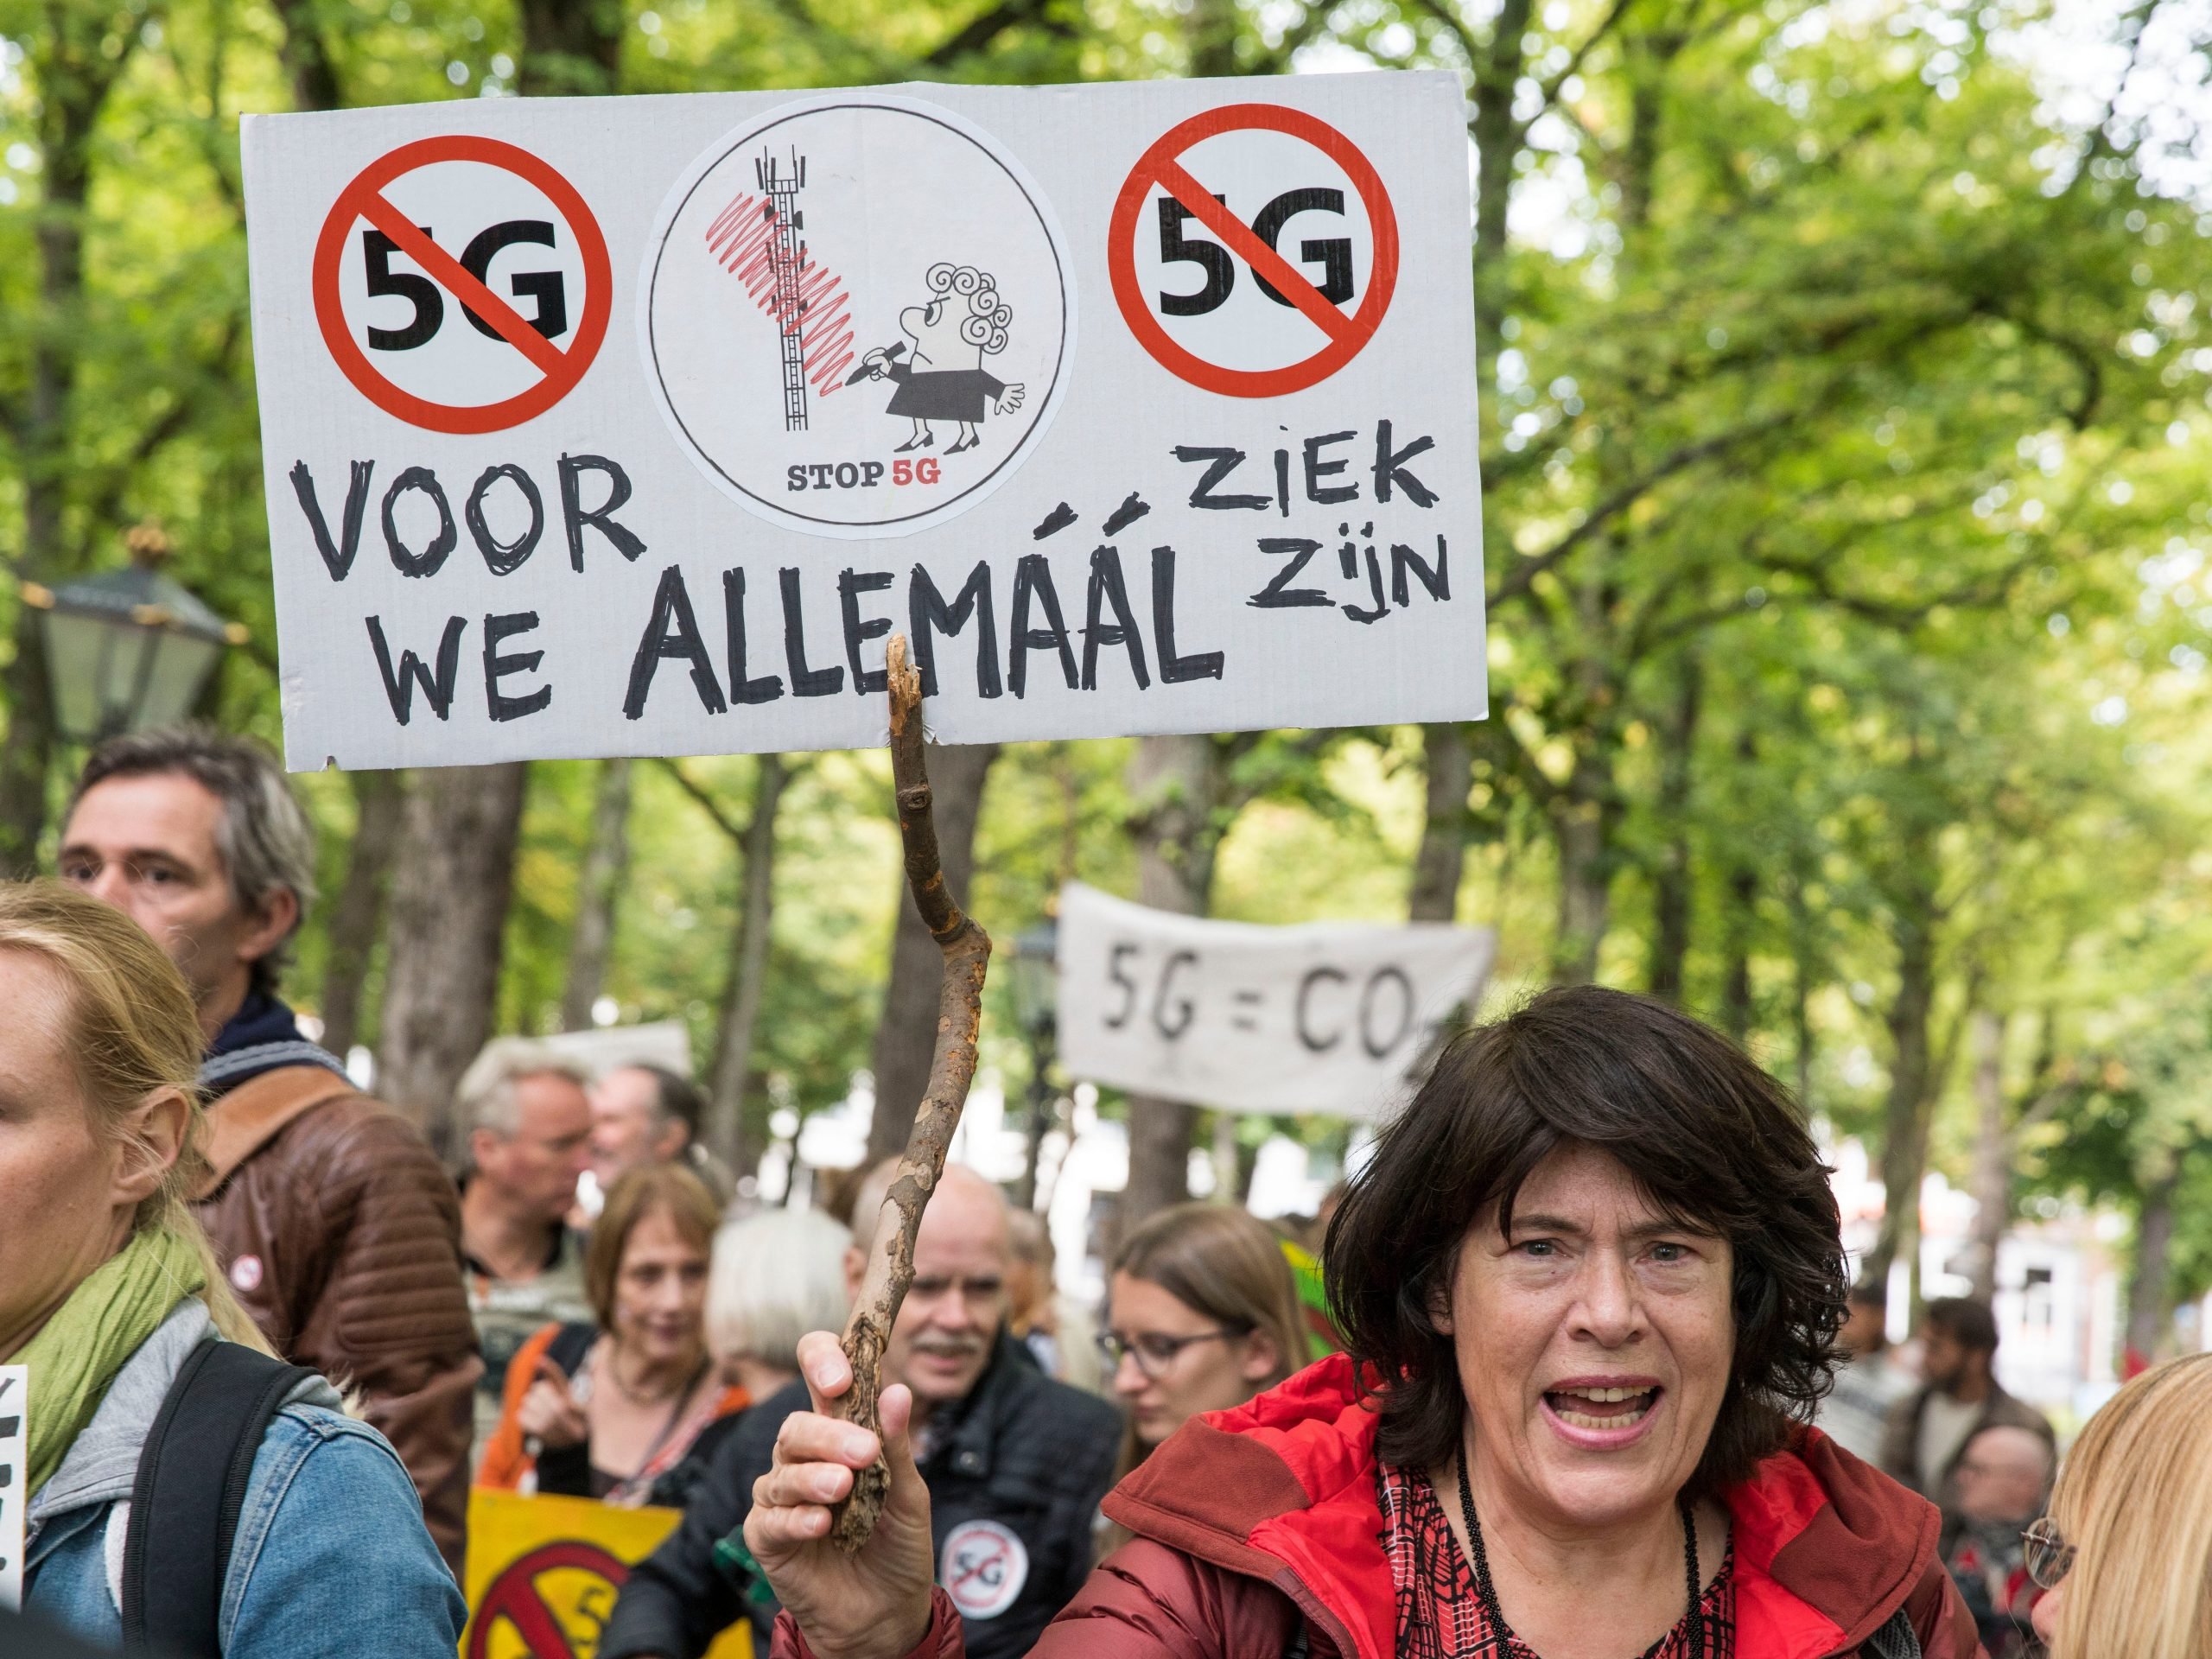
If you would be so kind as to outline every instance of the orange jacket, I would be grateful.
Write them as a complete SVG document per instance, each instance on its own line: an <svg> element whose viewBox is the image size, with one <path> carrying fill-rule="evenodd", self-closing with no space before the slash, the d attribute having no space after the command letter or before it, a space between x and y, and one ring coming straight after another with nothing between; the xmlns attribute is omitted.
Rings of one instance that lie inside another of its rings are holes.
<svg viewBox="0 0 2212 1659"><path fill-rule="evenodd" d="M515 1353L505 1376L500 1417L480 1462L475 1484L505 1490L518 1490L536 1467L535 1457L528 1451L518 1414L523 1399L542 1372L549 1349L563 1326L555 1321L535 1332ZM750 1394L741 1386L732 1385L723 1389L715 1401L713 1410L699 1425L719 1421L751 1405Z"/></svg>

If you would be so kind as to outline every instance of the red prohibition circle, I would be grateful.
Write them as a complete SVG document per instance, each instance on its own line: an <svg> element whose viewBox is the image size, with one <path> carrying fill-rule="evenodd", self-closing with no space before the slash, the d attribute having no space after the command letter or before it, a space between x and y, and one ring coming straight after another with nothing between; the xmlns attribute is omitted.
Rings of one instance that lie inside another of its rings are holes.
<svg viewBox="0 0 2212 1659"><path fill-rule="evenodd" d="M1310 387L1343 368L1373 336L1390 303L1400 260L1395 211L1378 174L1356 144L1332 126L1303 111L1274 105L1246 104L1209 110L1172 128L1141 156L1120 192L1109 225L1109 269L1117 306L1137 341L1162 365L1188 383L1222 395L1258 397L1284 395ZM1368 214L1374 246L1367 293L1357 312L1347 317L1323 297L1311 280L1229 213L1179 165L1180 155L1204 138L1244 128L1279 131L1307 142L1335 162L1355 185ZM1154 185L1167 190L1257 275L1262 276L1330 338L1320 350L1300 362L1271 370L1240 370L1213 364L1175 342L1155 316L1137 279L1134 251L1138 215Z"/></svg>
<svg viewBox="0 0 2212 1659"><path fill-rule="evenodd" d="M448 135L416 141L396 149L366 168L340 194L322 226L313 261L312 291L317 321L332 359L358 391L385 411L412 425L447 434L476 435L501 430L534 417L554 406L582 379L604 340L612 305L611 264L602 232L580 194L561 174L532 153L500 141L471 135ZM582 258L586 294L571 344L565 352L536 333L511 306L429 242L381 195L385 187L404 174L430 164L456 161L480 162L513 173L542 191L567 222ZM369 360L346 326L339 296L340 265L350 232L360 218L367 218L426 270L440 288L491 325L542 370L540 381L522 393L488 405L449 405L420 397L398 387Z"/></svg>
<svg viewBox="0 0 2212 1659"><path fill-rule="evenodd" d="M577 1568L599 1575L619 1592L626 1580L628 1567L602 1547L576 1539L551 1542L524 1554L499 1573L486 1587L472 1620L466 1659L486 1659L490 1630L502 1618L513 1624L534 1659L573 1659L573 1649L565 1633L535 1587L539 1574L561 1568Z"/></svg>

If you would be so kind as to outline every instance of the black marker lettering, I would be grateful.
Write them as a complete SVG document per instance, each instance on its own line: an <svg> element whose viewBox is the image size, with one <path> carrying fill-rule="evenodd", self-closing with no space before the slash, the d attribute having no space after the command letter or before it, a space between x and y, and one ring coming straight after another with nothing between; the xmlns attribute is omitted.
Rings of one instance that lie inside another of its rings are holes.
<svg viewBox="0 0 2212 1659"><path fill-rule="evenodd" d="M809 668L806 658L799 569L785 567L779 571L784 620L786 663L793 694L798 696L819 696L835 695L842 689L845 671L842 665L816 670Z"/></svg>
<svg viewBox="0 0 2212 1659"><path fill-rule="evenodd" d="M629 500L633 490L626 473L618 463L596 454L563 455L559 458L558 470L567 541L573 569L580 572L584 569L582 531L587 525L600 531L625 559L633 562L646 550L644 541L610 516ZM609 480L608 498L598 507L587 512L582 505L582 475L588 470L604 474Z"/></svg>
<svg viewBox="0 0 2212 1659"><path fill-rule="evenodd" d="M1017 700L1025 697L1029 651L1051 649L1057 650L1067 686L1072 690L1078 684L1077 673L1070 639L1046 555L1030 554L1018 560L1014 580L1007 684ZM1034 631L1027 626L1033 595L1051 626Z"/></svg>
<svg viewBox="0 0 2212 1659"><path fill-rule="evenodd" d="M1174 579L1176 551L1172 546L1156 546L1152 552L1153 604L1155 646L1161 683L1167 684L1183 683L1203 678L1223 678L1225 658L1222 651L1194 652L1187 656L1178 655L1174 613Z"/></svg>
<svg viewBox="0 0 2212 1659"><path fill-rule="evenodd" d="M1291 562L1246 603L1255 608L1328 607L1333 602L1325 592L1315 588L1293 588L1288 586L1319 550L1320 543L1308 538L1289 537L1268 537L1258 540L1259 550L1270 556L1291 555Z"/></svg>
<svg viewBox="0 0 2212 1659"><path fill-rule="evenodd" d="M840 574L838 582L844 645L855 691L870 696L884 692L887 683L885 671L865 671L861 663L861 647L868 641L881 637L891 632L892 623L888 617L861 618L858 601L861 594L887 590L893 585L893 574L887 571L856 573L849 568Z"/></svg>
<svg viewBox="0 0 2212 1659"><path fill-rule="evenodd" d="M1268 497L1245 494L1217 496L1211 493L1246 457L1243 451L1231 448L1205 448L1178 446L1172 451L1176 460L1187 463L1205 462L1208 467L1188 498L1192 507L1211 510L1264 510L1268 504Z"/></svg>
<svg viewBox="0 0 2212 1659"><path fill-rule="evenodd" d="M1141 638L1130 607L1117 549L1107 544L1093 550L1087 592L1081 685L1084 690L1096 690L1096 671L1098 653L1102 647L1120 645L1127 646L1133 674L1139 690L1149 689L1150 681ZM1103 620L1103 608L1109 605L1116 619L1111 624Z"/></svg>
<svg viewBox="0 0 2212 1659"><path fill-rule="evenodd" d="M1376 500L1386 503L1391 500L1394 481L1416 505L1426 508L1438 500L1438 496L1414 474L1402 469L1406 461L1433 447L1433 438L1424 435L1401 449L1392 448L1392 423L1385 419L1377 424L1376 460L1371 472Z"/></svg>
<svg viewBox="0 0 2212 1659"><path fill-rule="evenodd" d="M419 578L435 575L457 544L458 532L448 498L431 469L419 466L404 470L389 488L381 505L381 523L392 564L404 577ZM418 490L429 496L439 512L440 529L420 554L414 553L403 543L395 521L398 499L410 490Z"/></svg>
<svg viewBox="0 0 2212 1659"><path fill-rule="evenodd" d="M923 565L913 566L909 594L910 637L925 698L938 695L933 632L941 632L949 638L960 632L973 615L976 622L976 678L978 696L990 700L1002 695L988 563L979 561L950 605L946 603Z"/></svg>
<svg viewBox="0 0 2212 1659"><path fill-rule="evenodd" d="M1450 592L1446 541L1440 533L1436 538L1438 557L1433 569L1408 547L1394 543L1390 549L1392 572L1392 598L1402 609L1409 605L1410 588L1408 579L1409 570L1433 600L1449 601Z"/></svg>
<svg viewBox="0 0 2212 1659"><path fill-rule="evenodd" d="M456 616L448 620L437 652L435 675L426 668L412 650L404 650L396 674L379 616L370 615L365 621L395 719L404 727L410 722L413 690L418 683L436 719L447 720L454 692L460 645L466 625L465 619Z"/></svg>
<svg viewBox="0 0 2212 1659"><path fill-rule="evenodd" d="M1294 1003L1294 1028L1302 1046L1311 1052L1324 1053L1334 1048L1342 1039L1342 1031L1324 1037L1312 1030L1309 1021L1309 1000L1316 987L1324 981L1332 981L1339 985L1344 984L1347 976L1334 967L1322 966L1309 969L1300 980Z"/></svg>
<svg viewBox="0 0 2212 1659"><path fill-rule="evenodd" d="M746 630L745 572L741 568L733 568L723 572L726 626L728 631L727 653L730 701L740 705L756 705L773 701L784 696L785 688L780 676L747 677L748 645Z"/></svg>
<svg viewBox="0 0 2212 1659"><path fill-rule="evenodd" d="M626 718L635 721L642 716L652 680L661 660L680 658L689 663L691 679L703 707L711 714L723 714L728 709L699 628L680 567L671 564L664 570L656 591L651 618L634 656L623 709Z"/></svg>
<svg viewBox="0 0 2212 1659"><path fill-rule="evenodd" d="M1382 578L1376 549L1370 543L1364 550L1364 559L1373 604L1370 610L1363 610L1349 604L1340 607L1347 616L1362 624L1371 624L1388 613L1389 607L1384 600Z"/></svg>
<svg viewBox="0 0 2212 1659"><path fill-rule="evenodd" d="M485 616L483 659L487 707L491 719L496 722L517 719L544 709L551 702L551 687L546 684L518 697L502 692L499 682L508 675L535 672L543 658L543 651L501 654L498 646L506 639L535 630L540 623L537 613L531 611Z"/></svg>
<svg viewBox="0 0 2212 1659"><path fill-rule="evenodd" d="M1317 504L1332 505L1357 499L1358 492L1356 485L1323 486L1319 480L1348 471L1349 459L1321 460L1324 447L1349 442L1357 435L1351 429L1305 439L1303 446L1303 468L1306 499Z"/></svg>
<svg viewBox="0 0 2212 1659"><path fill-rule="evenodd" d="M531 557L541 537L545 519L540 492L527 473L520 467L511 463L492 466L479 477L465 504L464 518L491 574L505 576ZM493 484L504 477L513 482L520 491L531 513L530 524L522 535L511 543L500 543L490 529L484 510L484 499Z"/></svg>
<svg viewBox="0 0 2212 1659"><path fill-rule="evenodd" d="M318 551L333 582L343 581L349 572L358 551L374 461L351 461L349 485L342 514L340 538L334 545L318 499L312 474L305 461L297 461L288 476L308 523Z"/></svg>

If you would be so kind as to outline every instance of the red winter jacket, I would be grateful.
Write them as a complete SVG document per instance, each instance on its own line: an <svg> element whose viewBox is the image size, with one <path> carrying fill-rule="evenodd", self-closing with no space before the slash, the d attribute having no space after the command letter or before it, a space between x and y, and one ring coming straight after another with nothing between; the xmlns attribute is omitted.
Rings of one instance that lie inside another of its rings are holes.
<svg viewBox="0 0 2212 1659"><path fill-rule="evenodd" d="M1302 1620L1315 1659L1390 1659L1395 1649L1395 1601L1375 1484L1376 1413L1357 1402L1348 1357L1325 1359L1243 1407L1192 1421L1163 1445L1104 1501L1107 1516L1140 1535L1103 1563L1032 1649L1035 1659L1270 1659L1294 1651ZM1907 1609L1926 1659L1975 1659L1980 1653L1974 1624L1936 1553L1940 1519L1935 1507L1808 1428L1725 1497L1732 1516L1737 1601L1736 1653L1743 1659L1849 1659L1901 1606ZM908 1659L962 1659L962 1622L939 1588L930 1633ZM786 1613L776 1627L775 1659L799 1659L808 1652Z"/></svg>

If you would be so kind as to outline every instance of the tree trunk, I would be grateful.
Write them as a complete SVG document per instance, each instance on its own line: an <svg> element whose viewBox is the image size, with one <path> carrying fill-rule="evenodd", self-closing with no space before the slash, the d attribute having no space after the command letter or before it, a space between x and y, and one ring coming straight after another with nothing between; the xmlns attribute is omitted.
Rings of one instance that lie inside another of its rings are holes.
<svg viewBox="0 0 2212 1659"><path fill-rule="evenodd" d="M1203 734L1140 738L1128 770L1128 785L1135 804L1128 825L1138 855L1138 902L1154 908L1185 915L1203 915L1208 907L1218 831L1214 821L1222 800L1220 756L1212 738ZM1128 1175L1117 1217L1122 1233L1156 1211L1189 1198L1188 1167L1197 1112L1192 1104L1143 1095L1128 1096Z"/></svg>
<svg viewBox="0 0 2212 1659"><path fill-rule="evenodd" d="M1456 918L1468 838L1468 799L1472 780L1472 746L1465 729L1457 724L1441 723L1423 728L1426 790L1426 813L1422 835L1415 855L1408 905L1408 919L1414 921L1452 922Z"/></svg>
<svg viewBox="0 0 2212 1659"><path fill-rule="evenodd" d="M434 1146L457 1160L466 1141L453 1122L454 1085L490 1035L528 772L525 762L425 771L410 793L392 901L380 1036L384 1095L424 1127Z"/></svg>
<svg viewBox="0 0 2212 1659"><path fill-rule="evenodd" d="M874 1046L874 1105L868 1141L869 1165L903 1150L928 1082L939 1013L943 954L909 897L902 870L889 974ZM964 906L970 897L975 835L989 767L999 752L996 745L938 747L931 752L928 763L942 867L955 901Z"/></svg>
<svg viewBox="0 0 2212 1659"><path fill-rule="evenodd" d="M1881 1171L1885 1191L1885 1212L1876 1246L1862 1276L1885 1282L1892 1262L1902 1255L1910 1265L1914 1300L1918 1298L1918 1209L1932 1108L1941 1082L1935 1075L1931 1029L1936 988L1935 938L1932 921L1925 910L1904 908L1897 918L1899 986L1886 1020L1892 1043L1891 1075L1885 1105Z"/></svg>
<svg viewBox="0 0 2212 1659"><path fill-rule="evenodd" d="M401 833L407 791L404 775L397 771L355 771L347 777L356 799L357 818L345 880L333 904L327 925L327 961L321 992L324 1045L343 1059L363 1035L362 1011L371 963L384 922L391 868Z"/></svg>
<svg viewBox="0 0 2212 1659"><path fill-rule="evenodd" d="M2132 1355L2146 1362L2157 1359L2171 1335L2171 1311L2168 1298L2169 1265L2175 1223L2174 1203L2180 1172L2179 1160L2169 1157L2159 1170L2145 1181L2138 1221L2136 1249L2127 1315L2126 1343Z"/></svg>
<svg viewBox="0 0 2212 1659"><path fill-rule="evenodd" d="M1512 105L1524 68L1525 46L1535 0L1502 0L1491 31L1487 52L1478 55L1472 66L1474 112L1471 126L1478 158L1474 264L1475 324L1481 384L1494 386L1508 294L1508 216L1516 161L1526 131L1513 117Z"/></svg>
<svg viewBox="0 0 2212 1659"><path fill-rule="evenodd" d="M1748 1043L1753 1018L1751 938L1758 893L1757 875L1751 868L1740 865L1730 874L1728 911L1725 949L1726 963L1721 997L1721 1027L1738 1046Z"/></svg>
<svg viewBox="0 0 2212 1659"><path fill-rule="evenodd" d="M720 1015L712 1063L709 1117L705 1136L709 1150L739 1176L752 1167L745 1135L744 1099L764 988L772 918L775 832L781 793L789 775L784 756L773 752L760 755L753 807L741 850L743 863L741 907Z"/></svg>
<svg viewBox="0 0 2212 1659"><path fill-rule="evenodd" d="M1811 919L1804 893L1802 874L1792 878L1789 888L1793 963L1791 993L1796 1095L1801 1110L1808 1116L1813 1112L1812 1077L1815 1043L1810 1014L1814 963Z"/></svg>
<svg viewBox="0 0 2212 1659"><path fill-rule="evenodd" d="M626 9L618 0L522 0L519 10L524 48L517 89L524 96L562 96L605 94L618 91L620 49Z"/></svg>
<svg viewBox="0 0 2212 1659"><path fill-rule="evenodd" d="M1578 786L1552 815L1560 862L1558 918L1550 971L1554 984L1587 983L1595 980L1599 948L1610 921L1611 812L1597 794L1602 785L1599 763L1578 760L1573 781Z"/></svg>
<svg viewBox="0 0 2212 1659"><path fill-rule="evenodd" d="M1680 1005L1684 995L1686 960L1691 930L1694 873L1688 833L1693 779L1693 753L1701 712L1703 682L1702 660L1695 651L1685 651L1678 662L1675 707L1662 728L1663 743L1657 802L1659 817L1668 829L1668 840L1655 878L1653 942L1647 987L1652 995Z"/></svg>
<svg viewBox="0 0 2212 1659"><path fill-rule="evenodd" d="M137 9L77 6L46 8L47 28L29 30L35 129L40 148L40 200L34 212L38 300L28 340L28 382L18 434L22 522L18 580L50 583L82 568L86 549L67 528L69 482L82 460L73 445L73 418L83 331L85 234L96 128L108 98L139 43L145 18ZM55 738L37 612L18 601L14 660L3 681L9 728L0 752L0 876L34 871L48 813L48 785ZM92 524L86 531L95 536L115 527Z"/></svg>
<svg viewBox="0 0 2212 1659"><path fill-rule="evenodd" d="M340 108L346 100L327 39L317 18L318 0L274 0L274 9L283 31L280 48L281 60L291 83L296 109L302 111L325 111Z"/></svg>
<svg viewBox="0 0 2212 1659"><path fill-rule="evenodd" d="M560 1011L561 1029L570 1031L587 1029L593 1022L593 1008L602 991L613 937L616 904L629 862L627 829L631 799L632 763L626 758L602 761L597 781L589 842L579 875L577 906Z"/></svg>
<svg viewBox="0 0 2212 1659"><path fill-rule="evenodd" d="M25 879L37 874L39 843L48 814L48 783L53 746L52 713L40 611L19 601L14 628L14 657L0 679L0 702L9 712L5 744L0 744L0 880Z"/></svg>
<svg viewBox="0 0 2212 1659"><path fill-rule="evenodd" d="M2012 1135L2002 1079L2003 1017L1993 1012L1979 1009L1972 1015L1971 1030L1975 1058L1974 1089L1978 1119L1969 1186L1977 1208L1969 1239L1974 1297L1987 1301L1995 1296L1998 1250L2011 1220Z"/></svg>

